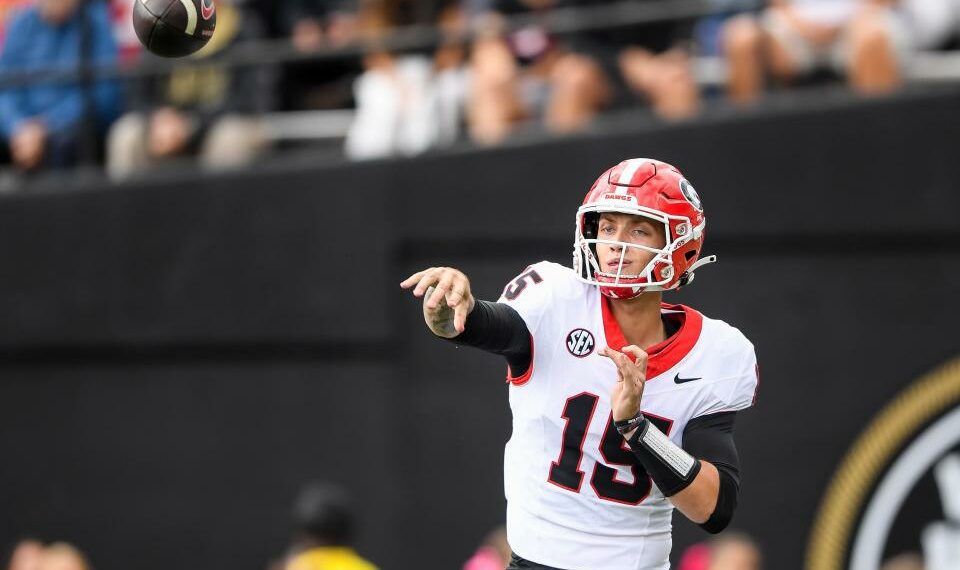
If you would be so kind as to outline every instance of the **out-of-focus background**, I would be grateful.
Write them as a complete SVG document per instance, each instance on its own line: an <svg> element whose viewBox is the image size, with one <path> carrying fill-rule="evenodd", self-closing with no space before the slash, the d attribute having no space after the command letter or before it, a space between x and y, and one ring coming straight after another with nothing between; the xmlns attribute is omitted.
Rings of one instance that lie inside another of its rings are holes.
<svg viewBox="0 0 960 570"><path fill-rule="evenodd" d="M675 163L697 187L708 216L706 250L721 258L684 291L666 296L738 326L757 345L762 381L757 407L743 414L736 431L745 475L733 532L717 542L676 516L673 561L680 570L960 569L960 336L956 331L960 308L960 2L953 0L632 0L217 0L218 31L201 53L166 61L142 52L131 27L132 0L3 0L0 69L0 566L15 570L321 569L333 559L400 569L502 568L502 447L511 430L503 361L432 338L421 322L419 303L397 287L402 278L428 265L453 265L469 274L478 297L491 299L530 262L570 259L575 208L598 173L627 157L649 156Z"/></svg>

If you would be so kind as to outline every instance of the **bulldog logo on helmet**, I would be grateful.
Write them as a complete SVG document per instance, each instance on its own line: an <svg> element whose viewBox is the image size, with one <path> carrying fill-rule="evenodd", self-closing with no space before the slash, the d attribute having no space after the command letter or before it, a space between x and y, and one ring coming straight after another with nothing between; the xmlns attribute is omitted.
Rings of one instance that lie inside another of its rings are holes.
<svg viewBox="0 0 960 570"><path fill-rule="evenodd" d="M699 197L695 189L685 178L680 181L680 188L681 192L688 202L690 202L697 210L702 212L703 208Z"/></svg>

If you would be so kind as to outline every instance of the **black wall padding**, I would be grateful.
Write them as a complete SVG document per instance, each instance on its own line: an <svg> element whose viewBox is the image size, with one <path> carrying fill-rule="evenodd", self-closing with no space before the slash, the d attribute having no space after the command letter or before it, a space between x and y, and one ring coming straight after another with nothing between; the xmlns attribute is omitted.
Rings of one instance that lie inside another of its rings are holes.
<svg viewBox="0 0 960 570"><path fill-rule="evenodd" d="M89 553L97 570L261 570L286 548L289 505L300 483L317 478L335 479L354 490L363 524L358 547L386 569L457 569L503 514L502 447L511 432L502 361L436 340L422 326L419 303L397 287L404 275L435 263L460 267L472 277L475 294L490 300L526 265L544 258L569 263L575 209L595 176L624 157L653 156L677 163L694 183L708 211L707 252L721 256L687 290L667 296L741 327L757 346L762 374L759 405L738 421L737 438L743 462L743 492L733 526L756 535L770 568L799 570L814 510L836 465L867 421L906 384L956 354L960 282L960 159L960 96L945 91L799 110L761 111L651 129L629 128L533 145L340 166L276 169L84 191L8 196L0 200L0 432L0 549L27 535L75 541ZM675 553L706 536L691 524L676 522Z"/></svg>

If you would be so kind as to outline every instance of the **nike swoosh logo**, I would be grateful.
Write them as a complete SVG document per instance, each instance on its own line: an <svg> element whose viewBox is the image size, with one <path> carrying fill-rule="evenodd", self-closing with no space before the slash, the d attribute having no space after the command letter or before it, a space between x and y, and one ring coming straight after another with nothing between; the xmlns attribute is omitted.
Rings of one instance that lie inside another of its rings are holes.
<svg viewBox="0 0 960 570"><path fill-rule="evenodd" d="M681 384L683 383L695 381L701 379L701 377L683 378L680 377L679 374L675 375L674 382L677 384Z"/></svg>

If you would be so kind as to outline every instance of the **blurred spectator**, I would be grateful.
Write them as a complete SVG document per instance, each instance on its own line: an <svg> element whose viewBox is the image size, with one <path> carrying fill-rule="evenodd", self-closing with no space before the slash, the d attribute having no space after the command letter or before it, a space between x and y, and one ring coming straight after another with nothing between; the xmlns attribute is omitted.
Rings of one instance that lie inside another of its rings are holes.
<svg viewBox="0 0 960 570"><path fill-rule="evenodd" d="M756 12L759 7L765 4L767 0L751 0L747 2L743 0L707 0L714 13L699 18L694 26L693 39L698 56L718 57L723 55L722 34L724 26L728 20L737 15Z"/></svg>
<svg viewBox="0 0 960 570"><path fill-rule="evenodd" d="M761 554L757 545L749 536L737 532L727 531L716 538L706 543L696 544L690 547L683 553L677 566L677 570L761 570Z"/></svg>
<svg viewBox="0 0 960 570"><path fill-rule="evenodd" d="M9 563L8 570L38 570L43 552L43 545L39 541L33 540L21 540L15 547L11 555Z"/></svg>
<svg viewBox="0 0 960 570"><path fill-rule="evenodd" d="M96 82L87 95L78 83L43 83L0 91L0 133L5 139L10 159L19 170L28 171L42 167L61 168L75 163L84 140L84 126L103 130L115 116L120 104L119 87L115 81L104 80ZM39 0L36 5L26 8L10 21L5 44L0 60L0 71L26 71L51 67L66 69L76 68L84 58L101 64L116 61L117 53L106 4L99 1L86 2L81 10L79 0Z"/></svg>
<svg viewBox="0 0 960 570"><path fill-rule="evenodd" d="M826 68L846 74L849 84L857 91L863 93L884 93L896 88L901 82L901 64L908 50L908 33L903 23L891 6L895 0L770 0L770 5L759 17L743 16L732 19L725 28L724 41L730 76L728 87L729 94L735 102L753 101L761 92L764 76L768 72L777 80L789 82Z"/></svg>
<svg viewBox="0 0 960 570"><path fill-rule="evenodd" d="M359 556L350 546L354 540L356 523L350 499L345 489L328 483L313 483L306 486L300 493L294 505L294 519L297 529L291 549L291 556L284 570L376 570L376 566Z"/></svg>
<svg viewBox="0 0 960 570"><path fill-rule="evenodd" d="M481 143L495 143L505 138L519 120L530 119L543 123L552 130L561 131L575 130L590 121L598 110L611 100L610 77L606 74L597 59L572 50L566 45L562 46L541 21L553 9L561 5L560 0L497 0L491 4L494 12L482 19L477 40L473 47L471 66L472 82L468 105L468 119L472 138ZM532 17L531 24L510 33L506 33L504 17Z"/></svg>
<svg viewBox="0 0 960 570"><path fill-rule="evenodd" d="M463 36L465 25L462 13L457 5L448 5L437 17L444 40L432 59L426 54L415 53L393 54L378 46L381 38L404 19L389 2L378 2L369 5L362 22L363 32L372 50L363 59L365 70L355 82L356 116L347 136L346 151L351 158L360 159L388 156L396 154L416 154L432 147L451 143L457 138L467 86L467 76L462 64L464 60Z"/></svg>
<svg viewBox="0 0 960 570"><path fill-rule="evenodd" d="M120 61L124 63L135 61L142 50L142 46L137 37L133 25L132 17L134 2L130 0L110 0L110 12L114 36L118 44Z"/></svg>
<svg viewBox="0 0 960 570"><path fill-rule="evenodd" d="M6 33L7 24L17 10L28 4L32 0L0 0L0 46L2 46Z"/></svg>
<svg viewBox="0 0 960 570"><path fill-rule="evenodd" d="M383 51L377 51L364 56L365 71L355 82L356 115L347 135L346 144L347 155L354 159L368 159L398 154L412 155L426 150L433 141L433 133L436 123L429 101L429 94L432 78L431 61L424 56L411 55L398 57Z"/></svg>
<svg viewBox="0 0 960 570"><path fill-rule="evenodd" d="M55 543L43 549L36 570L90 570L90 566L85 557L78 549L66 543Z"/></svg>
<svg viewBox="0 0 960 570"><path fill-rule="evenodd" d="M502 570L507 566L510 561L511 555L511 549L507 541L506 531L504 527L500 526L489 533L480 547L464 565L462 570Z"/></svg>
<svg viewBox="0 0 960 570"><path fill-rule="evenodd" d="M167 76L139 81L131 91L131 111L116 122L109 134L107 148L107 171L112 178L121 179L172 159L199 155L202 166L212 168L234 167L247 164L266 149L267 132L256 114L270 109L273 86L270 71L264 67L229 67L218 62L245 41L262 37L264 31L256 13L244 9L233 0L218 2L217 31L206 46Z"/></svg>
<svg viewBox="0 0 960 570"><path fill-rule="evenodd" d="M357 40L360 26L360 0L282 0L275 6L271 6L274 32L282 37L289 38L294 47L301 53L342 47ZM347 108L353 105L351 86L354 80L363 70L355 58L297 62L285 65L282 81L282 108L289 110Z"/></svg>
<svg viewBox="0 0 960 570"><path fill-rule="evenodd" d="M358 21L357 14L358 8L356 0L283 0L278 7L279 23L282 29L291 40L296 48L301 51L310 51L326 47L339 47L356 40Z"/></svg>
<svg viewBox="0 0 960 570"><path fill-rule="evenodd" d="M508 44L502 36L503 22L495 15L490 15L481 20L476 38L471 49L470 70L471 85L467 100L467 118L470 135L477 142L489 144L499 142L507 136L515 124L530 114L529 107L542 105L545 82L541 73L536 73L532 70L528 73L527 90L521 84L521 70ZM550 44L544 32L535 36L531 34L527 43L538 52L545 52ZM527 104L523 102L523 93L529 94Z"/></svg>
<svg viewBox="0 0 960 570"><path fill-rule="evenodd" d="M624 79L633 92L647 99L654 110L661 117L671 119L687 118L697 113L700 107L700 94L693 75L689 42L693 30L692 22L682 20L673 22L648 25L649 32L637 31L637 37L619 56L619 66Z"/></svg>
<svg viewBox="0 0 960 570"><path fill-rule="evenodd" d="M924 570L924 563L922 558L919 554L913 553L905 553L896 556L886 561L881 565L880 570Z"/></svg>
<svg viewBox="0 0 960 570"><path fill-rule="evenodd" d="M745 534L733 532L726 532L719 536L710 543L710 563L707 570L761 570L761 553L755 542Z"/></svg>
<svg viewBox="0 0 960 570"><path fill-rule="evenodd" d="M677 570L708 570L710 562L710 547L705 543L698 543L687 548L683 553L677 566Z"/></svg>
<svg viewBox="0 0 960 570"><path fill-rule="evenodd" d="M587 124L602 107L612 104L624 103L638 95L647 100L658 115L669 118L688 117L699 109L699 95L692 73L687 45L693 29L690 21L678 21L619 26L599 31L588 31L564 38L554 37L545 26L536 22L555 8L601 6L605 3L592 0L496 0L491 7L496 11L481 22L479 38L474 46L472 62L473 83L468 111L471 133L480 142L495 142L503 138L518 120L528 118L542 120L547 128L560 132L575 130ZM507 35L502 34L502 15L531 17L533 23Z"/></svg>
<svg viewBox="0 0 960 570"><path fill-rule="evenodd" d="M433 93L437 124L437 144L446 145L455 142L460 136L464 119L464 108L470 83L469 74L466 65L467 59L465 38L467 33L469 13L462 5L450 4L440 14L438 24L443 40L434 55L434 78Z"/></svg>

